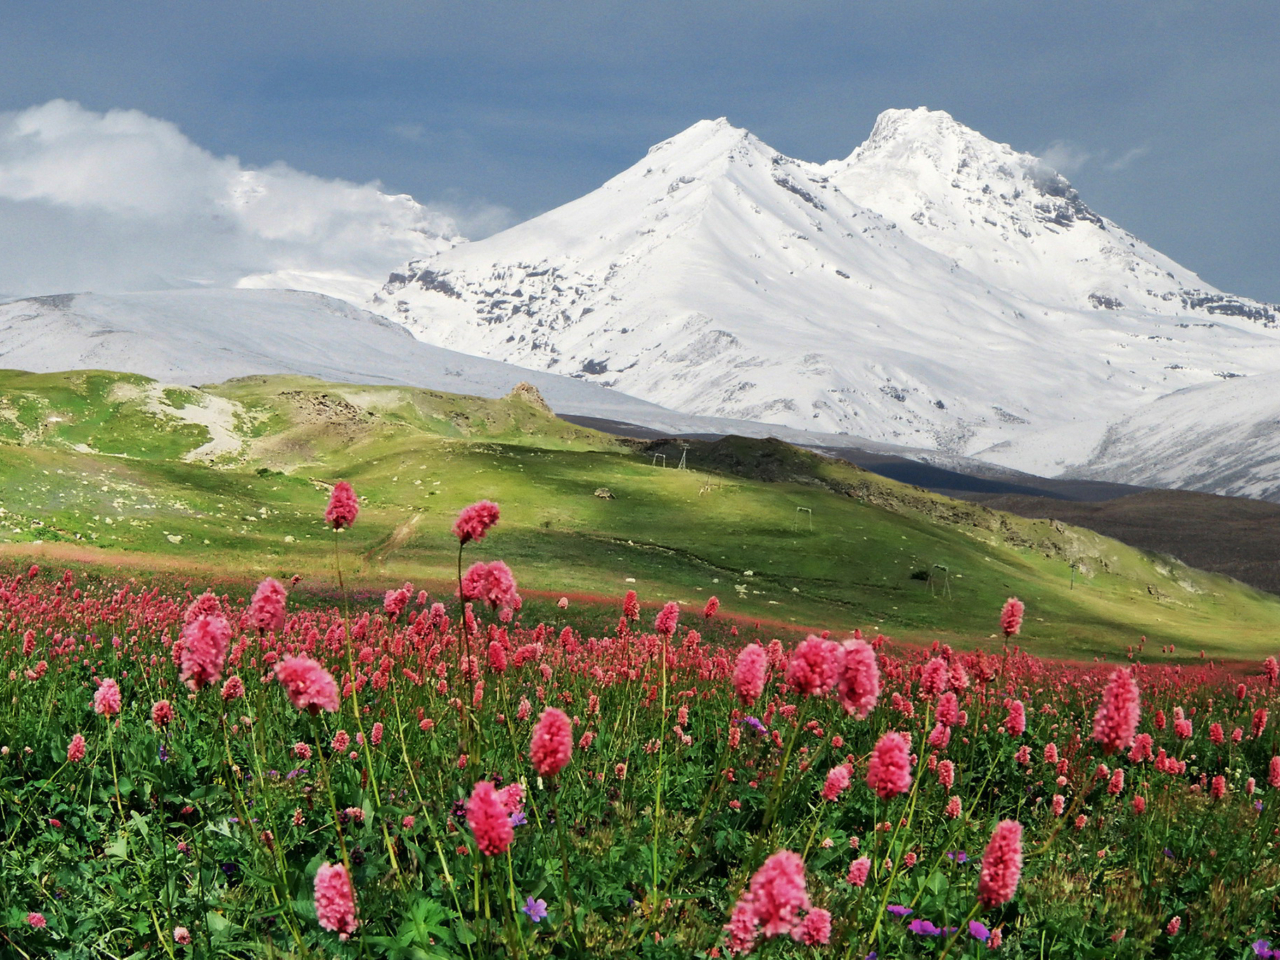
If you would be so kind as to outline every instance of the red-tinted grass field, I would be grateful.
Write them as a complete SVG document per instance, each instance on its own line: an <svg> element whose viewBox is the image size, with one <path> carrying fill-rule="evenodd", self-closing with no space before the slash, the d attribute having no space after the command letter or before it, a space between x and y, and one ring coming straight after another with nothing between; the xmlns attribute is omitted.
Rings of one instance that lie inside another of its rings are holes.
<svg viewBox="0 0 1280 960"><path fill-rule="evenodd" d="M1280 748L1276 665L1150 664L1140 643L1109 664L1070 664L1017 652L1018 604L991 613L1010 645L1000 653L900 646L880 635L779 641L711 604L697 610L627 594L600 630L600 611L569 602L522 604L515 572L502 565L498 508L476 505L457 520L462 600L391 583L382 601L302 607L274 580L250 585L237 597L78 581L69 571L9 570L0 585L0 954L24 957L727 957L1255 957L1280 947ZM356 500L339 490L327 516L341 565L340 529L358 521Z"/></svg>

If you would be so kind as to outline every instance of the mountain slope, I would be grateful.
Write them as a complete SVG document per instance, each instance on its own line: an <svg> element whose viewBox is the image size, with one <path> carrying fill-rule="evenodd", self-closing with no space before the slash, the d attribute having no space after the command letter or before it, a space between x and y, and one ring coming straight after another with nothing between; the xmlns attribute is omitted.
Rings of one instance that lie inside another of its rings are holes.
<svg viewBox="0 0 1280 960"><path fill-rule="evenodd" d="M373 306L433 344L599 382L685 412L770 422L964 454L1047 429L1074 428L1083 460L1106 427L1159 395L1224 376L1280 369L1275 313L1269 307L1221 294L1085 207L1067 182L1031 158L986 140L941 113L888 111L869 140L846 160L817 165L790 159L723 120L695 124L589 195L488 239L458 246L394 273Z"/></svg>
<svg viewBox="0 0 1280 960"><path fill-rule="evenodd" d="M1068 471L1074 476L1111 479L1139 484L1211 492L1280 502L1280 372L1253 377L1243 377L1179 391L1161 398L1109 428L1090 459Z"/></svg>

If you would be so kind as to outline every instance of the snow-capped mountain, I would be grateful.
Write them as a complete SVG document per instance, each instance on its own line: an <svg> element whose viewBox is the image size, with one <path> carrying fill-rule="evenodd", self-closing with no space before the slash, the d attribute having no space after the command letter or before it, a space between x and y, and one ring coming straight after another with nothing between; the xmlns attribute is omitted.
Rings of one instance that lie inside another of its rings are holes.
<svg viewBox="0 0 1280 960"><path fill-rule="evenodd" d="M1188 489L1280 502L1280 372L1184 389L1154 401L1129 417L1109 427L1087 461L1066 471L1072 476L1115 480L1142 485Z"/></svg>
<svg viewBox="0 0 1280 960"><path fill-rule="evenodd" d="M788 158L725 120L703 121L651 149L640 162L576 201L479 242L462 244L394 273L372 306L432 344L598 382L684 412L769 422L963 454L1050 430L1074 435L1082 462L1106 428L1160 395L1226 377L1280 370L1280 335L1275 308L1219 292L1086 206L1068 182L1034 157L991 142L942 113L919 109L882 113L869 139L845 159L818 164Z"/></svg>
<svg viewBox="0 0 1280 960"><path fill-rule="evenodd" d="M400 325L335 298L293 290L187 289L105 295L68 293L0 303L0 367L41 373L94 368L140 374L168 383L202 385L255 374L301 374L333 381L405 385L485 397L504 396L523 380L532 384L555 412L632 423L670 434L736 434L754 437L775 436L786 441L835 444L839 439L767 424L702 418L676 412L593 383L467 355L416 340Z"/></svg>

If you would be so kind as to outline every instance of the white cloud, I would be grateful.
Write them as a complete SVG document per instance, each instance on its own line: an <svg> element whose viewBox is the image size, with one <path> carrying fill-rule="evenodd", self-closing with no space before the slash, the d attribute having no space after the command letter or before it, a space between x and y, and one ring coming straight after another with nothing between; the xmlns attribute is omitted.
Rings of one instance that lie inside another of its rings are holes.
<svg viewBox="0 0 1280 960"><path fill-rule="evenodd" d="M1125 169L1138 159L1145 155L1149 152L1149 146L1140 146L1128 150L1116 159L1105 164L1107 169L1113 171L1119 171Z"/></svg>
<svg viewBox="0 0 1280 960"><path fill-rule="evenodd" d="M1082 168L1089 160L1093 159L1094 154L1077 144L1070 141L1060 140L1055 140L1040 154L1040 158L1049 166L1064 176L1070 176Z"/></svg>
<svg viewBox="0 0 1280 960"><path fill-rule="evenodd" d="M1086 164L1093 163L1100 164L1102 168L1110 172L1122 171L1149 152L1149 146L1141 146L1128 149L1118 157L1112 158L1109 150L1092 151L1075 142L1064 140L1055 140L1041 152L1040 157L1046 164L1065 176L1071 176L1080 171Z"/></svg>
<svg viewBox="0 0 1280 960"><path fill-rule="evenodd" d="M90 111L73 102L56 100L20 112L0 113L0 294L23 295L89 290L103 292L201 284L232 285L246 276L273 273L296 275L315 273L380 281L403 261L435 252L459 233L454 217L418 204L411 197L385 195L374 185L319 178L280 164L248 170L234 157L217 157L193 143L174 125L134 110ZM502 220L503 208L471 207L459 211L478 223Z"/></svg>

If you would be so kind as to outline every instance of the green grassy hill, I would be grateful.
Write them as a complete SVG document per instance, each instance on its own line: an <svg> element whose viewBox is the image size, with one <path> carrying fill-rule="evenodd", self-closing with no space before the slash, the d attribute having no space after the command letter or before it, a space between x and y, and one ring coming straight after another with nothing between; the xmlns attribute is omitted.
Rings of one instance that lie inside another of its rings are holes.
<svg viewBox="0 0 1280 960"><path fill-rule="evenodd" d="M501 503L503 521L474 557L505 558L524 589L617 597L634 587L645 601L676 599L698 606L715 593L728 613L840 631L859 626L903 638L992 643L999 606L1012 594L1028 603L1023 643L1040 654L1066 656L1113 655L1145 633L1148 654L1173 641L1182 653L1250 657L1271 651L1280 628L1280 598L1054 521L1024 519L928 493L780 443L736 438L688 446L686 470L673 469L682 451L676 446L622 441L557 420L532 395L487 400L405 388L335 384L291 376L251 377L201 389L166 387L142 377L95 371L40 375L0 370L0 552L209 575L325 577L332 568L333 535L321 523L328 490L337 479L351 480L361 498L360 521L340 537L344 559L356 581L380 589L409 580L447 585L457 559L449 528L459 508L482 497Z"/></svg>

